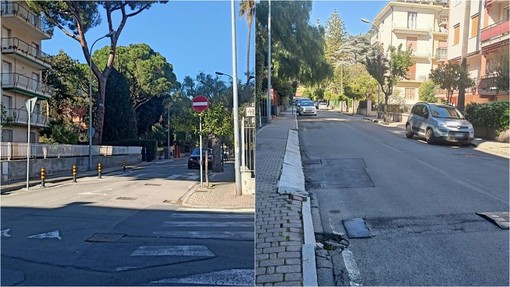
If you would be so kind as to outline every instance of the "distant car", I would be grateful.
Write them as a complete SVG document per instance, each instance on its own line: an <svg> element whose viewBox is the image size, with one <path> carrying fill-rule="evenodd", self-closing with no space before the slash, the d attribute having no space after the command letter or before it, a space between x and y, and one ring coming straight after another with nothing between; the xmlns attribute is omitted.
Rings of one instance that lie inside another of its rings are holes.
<svg viewBox="0 0 510 287"><path fill-rule="evenodd" d="M188 161L188 169L192 169L195 168L199 169L200 167L200 148L195 148L190 155ZM212 149L210 149L202 148L202 152L203 168L205 168L205 162L206 152L207 150L208 162L208 170L212 169L213 164L213 160Z"/></svg>
<svg viewBox="0 0 510 287"><path fill-rule="evenodd" d="M313 104L313 101L309 100L311 99L305 98L301 98L296 101L297 111L299 112L300 109L302 105L302 103L307 103L309 102Z"/></svg>
<svg viewBox="0 0 510 287"><path fill-rule="evenodd" d="M298 113L300 116L305 115L313 115L317 116L317 111L313 102L311 101L302 101L298 110Z"/></svg>
<svg viewBox="0 0 510 287"><path fill-rule="evenodd" d="M323 110L329 109L327 102L319 102L318 107L318 109Z"/></svg>
<svg viewBox="0 0 510 287"><path fill-rule="evenodd" d="M407 138L413 138L415 135L425 139L430 144L439 141L458 143L465 145L470 145L474 137L474 129L471 123L466 120L460 111L453 106L449 105L420 102L414 105L406 123L406 130L405 134Z"/></svg>

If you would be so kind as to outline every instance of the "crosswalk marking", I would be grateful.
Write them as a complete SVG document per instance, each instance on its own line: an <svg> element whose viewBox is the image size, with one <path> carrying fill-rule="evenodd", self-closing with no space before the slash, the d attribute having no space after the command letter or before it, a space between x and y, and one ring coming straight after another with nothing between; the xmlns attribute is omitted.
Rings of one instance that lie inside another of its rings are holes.
<svg viewBox="0 0 510 287"><path fill-rule="evenodd" d="M182 277L164 279L150 282L150 283L155 284L175 284L188 285L192 284L195 285L210 286L214 285L219 286L254 286L254 278L255 274L253 269L230 269L228 270L224 270Z"/></svg>
<svg viewBox="0 0 510 287"><path fill-rule="evenodd" d="M188 180L195 180L199 178L199 175L195 175L187 177Z"/></svg>
<svg viewBox="0 0 510 287"><path fill-rule="evenodd" d="M58 230L57 230L49 232L43 233L42 233L34 235L28 236L28 238L40 239L51 238L56 238L60 240L62 239Z"/></svg>
<svg viewBox="0 0 510 287"><path fill-rule="evenodd" d="M179 174L175 174L166 178L169 179L176 179L182 176Z"/></svg>
<svg viewBox="0 0 510 287"><path fill-rule="evenodd" d="M216 255L205 246L201 245L179 245L177 246L140 246L129 256L183 256L206 257L213 257Z"/></svg>
<svg viewBox="0 0 510 287"><path fill-rule="evenodd" d="M254 239L254 232L230 231L156 231L152 234L156 235L173 238L183 238L206 239L244 239L242 240L250 239Z"/></svg>
<svg viewBox="0 0 510 287"><path fill-rule="evenodd" d="M229 222L209 221L164 221L164 227L215 227L213 228L222 227L248 227L253 226L253 222L227 221Z"/></svg>

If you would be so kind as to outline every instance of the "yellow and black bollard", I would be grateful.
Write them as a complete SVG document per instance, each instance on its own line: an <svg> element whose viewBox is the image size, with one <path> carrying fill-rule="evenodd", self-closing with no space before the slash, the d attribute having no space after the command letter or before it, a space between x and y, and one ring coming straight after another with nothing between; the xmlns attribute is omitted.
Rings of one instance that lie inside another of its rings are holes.
<svg viewBox="0 0 510 287"><path fill-rule="evenodd" d="M77 168L76 165L74 165L72 166L73 182L77 182L76 177L77 172Z"/></svg>
<svg viewBox="0 0 510 287"><path fill-rule="evenodd" d="M98 163L97 170L98 168L98 178L101 179L102 177L101 172L102 174L102 167L101 163Z"/></svg>
<svg viewBox="0 0 510 287"><path fill-rule="evenodd" d="M123 172L127 171L126 170L126 162L124 159L123 164Z"/></svg>
<svg viewBox="0 0 510 287"><path fill-rule="evenodd" d="M41 187L45 187L45 180L46 176L45 169L43 166L40 170L41 186Z"/></svg>

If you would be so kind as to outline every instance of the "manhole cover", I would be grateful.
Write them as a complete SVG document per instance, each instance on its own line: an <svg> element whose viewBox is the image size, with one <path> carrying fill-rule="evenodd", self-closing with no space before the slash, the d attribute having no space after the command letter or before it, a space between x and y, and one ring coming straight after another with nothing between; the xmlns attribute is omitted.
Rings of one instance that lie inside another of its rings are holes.
<svg viewBox="0 0 510 287"><path fill-rule="evenodd" d="M509 226L510 216L509 212L485 212L481 213L475 213L483 217L492 222L502 229L509 229Z"/></svg>
<svg viewBox="0 0 510 287"><path fill-rule="evenodd" d="M372 237L370 229L368 228L364 219L362 218L354 218L352 219L346 219L342 220L342 222L349 238L368 238Z"/></svg>
<svg viewBox="0 0 510 287"><path fill-rule="evenodd" d="M125 234L117 233L95 233L94 235L86 240L88 242L109 242L113 243L116 242L122 238Z"/></svg>
<svg viewBox="0 0 510 287"><path fill-rule="evenodd" d="M339 210L330 210L329 213L337 214L342 212Z"/></svg>
<svg viewBox="0 0 510 287"><path fill-rule="evenodd" d="M120 200L135 200L138 198L130 197L118 197L115 199Z"/></svg>

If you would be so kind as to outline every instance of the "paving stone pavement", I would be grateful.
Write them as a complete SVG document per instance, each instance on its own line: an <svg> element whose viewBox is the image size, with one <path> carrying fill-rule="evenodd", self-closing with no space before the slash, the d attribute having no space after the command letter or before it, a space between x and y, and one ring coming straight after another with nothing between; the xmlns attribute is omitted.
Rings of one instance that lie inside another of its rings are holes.
<svg viewBox="0 0 510 287"><path fill-rule="evenodd" d="M303 276L301 251L303 243L302 210L302 201L292 199L287 195L281 195L277 193L277 186L281 171L287 142L288 130L296 128L296 120L293 114L285 112L278 117L273 119L271 123L262 128L256 135L256 245L256 285L263 286L283 285L294 286L302 286Z"/></svg>

